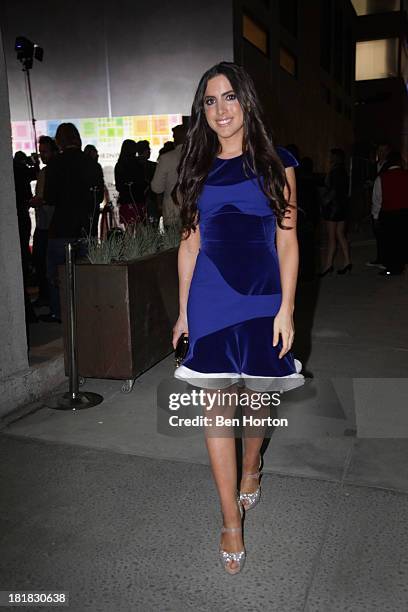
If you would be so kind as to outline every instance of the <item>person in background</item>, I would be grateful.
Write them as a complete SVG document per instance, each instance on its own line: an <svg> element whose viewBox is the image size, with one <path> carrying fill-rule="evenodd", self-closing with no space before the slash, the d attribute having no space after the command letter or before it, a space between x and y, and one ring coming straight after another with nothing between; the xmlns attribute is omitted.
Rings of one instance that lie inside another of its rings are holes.
<svg viewBox="0 0 408 612"><path fill-rule="evenodd" d="M159 161L161 155L163 155L175 149L175 145L173 141L166 141L163 145L163 147L159 150L158 161Z"/></svg>
<svg viewBox="0 0 408 612"><path fill-rule="evenodd" d="M181 158L182 148L186 138L187 131L184 125L180 124L173 128L173 134L175 149L160 157L157 166L151 185L151 189L158 196L158 215L163 217L163 222L165 228L172 224L179 222L180 212L179 207L176 206L171 195L178 178L178 174L177 169Z"/></svg>
<svg viewBox="0 0 408 612"><path fill-rule="evenodd" d="M398 151L393 151L388 155L386 168L381 171L374 184L373 193L372 216L376 224L380 223L382 228L385 269L378 273L386 276L403 274L406 261L405 253L408 230L408 171L403 169L401 156Z"/></svg>
<svg viewBox="0 0 408 612"><path fill-rule="evenodd" d="M143 168L145 181L147 185L145 191L144 195L146 207L146 213L150 223L158 223L158 218L157 200L150 187L150 184L153 178L157 166L157 162L150 162L151 150L149 141L145 140L142 140L137 142L138 154L138 159Z"/></svg>
<svg viewBox="0 0 408 612"><path fill-rule="evenodd" d="M38 297L33 305L37 307L48 305L49 301L49 290L47 276L47 261L48 233L52 216L55 208L44 203L44 190L47 165L52 158L60 152L54 139L48 136L44 135L39 137L39 154L44 167L39 171L35 191L35 195L30 201L30 206L35 209L36 221L36 226L33 238L33 261L36 272L39 292Z"/></svg>
<svg viewBox="0 0 408 612"><path fill-rule="evenodd" d="M376 256L375 260L370 261L365 265L372 267L377 267L385 270L383 247L383 234L380 221L372 217L372 227L376 242ZM385 171L388 165L388 157L392 150L389 143L381 143L377 146L376 157L376 175L375 179L377 179L383 171ZM374 190L372 193L372 205L375 206L373 198Z"/></svg>
<svg viewBox="0 0 408 612"><path fill-rule="evenodd" d="M138 147L135 140L127 139L123 141L118 161L114 167L115 184L118 194L119 215L120 221L125 226L141 222L146 218L145 196L145 191L147 184L145 180L144 169L137 156Z"/></svg>
<svg viewBox="0 0 408 612"><path fill-rule="evenodd" d="M31 182L37 180L38 166L22 151L17 151L14 156L13 165L16 199L18 226L20 238L22 261L24 274L28 272L30 256L29 245L31 230L31 221L29 211L30 201L32 197Z"/></svg>
<svg viewBox="0 0 408 612"><path fill-rule="evenodd" d="M113 225L112 216L113 206L110 197L109 191L104 180L104 201L103 199L104 206L102 210L101 237L105 239L108 229ZM87 144L84 149L84 153L92 158L97 162L101 169L103 175L103 170L101 165L99 163L99 154L97 148L91 144ZM111 220L109 224L107 219L108 215Z"/></svg>
<svg viewBox="0 0 408 612"><path fill-rule="evenodd" d="M150 162L151 150L149 141L145 140L137 141L137 146L138 160L142 165L145 171L146 180L150 183L153 177L157 164L156 162Z"/></svg>
<svg viewBox="0 0 408 612"><path fill-rule="evenodd" d="M320 214L319 203L320 203L316 180L313 171L313 163L312 159L305 157L300 162L296 161L301 159L299 147L293 142L282 147L276 147L277 152L280 156L285 167L293 166L296 178L298 215L297 218L297 235L299 247L299 276L302 280L309 281L314 280L315 270L315 233L319 220ZM285 156L291 155L296 164L289 164L285 163Z"/></svg>
<svg viewBox="0 0 408 612"><path fill-rule="evenodd" d="M389 155L392 151L391 145L385 142L379 144L377 148L376 160L377 168L377 175L379 175L381 171L387 163Z"/></svg>
<svg viewBox="0 0 408 612"><path fill-rule="evenodd" d="M65 243L97 235L99 208L100 203L103 199L103 193L104 183L101 168L97 162L82 151L82 144L80 135L76 127L71 123L63 123L58 126L55 138L57 144L61 152L49 161L47 168L44 190L44 200L46 204L55 207L49 230L47 270L50 294L50 314L40 316L40 320L48 322L61 322L61 316L59 295L58 266L65 262ZM78 250L79 256L84 256L86 252L86 247L83 243Z"/></svg>
<svg viewBox="0 0 408 612"><path fill-rule="evenodd" d="M348 213L349 204L348 191L348 178L345 163L345 154L343 150L338 148L333 148L330 152L330 170L326 178L326 189L323 199L321 215L325 223L328 240L327 250L325 264L323 270L319 276L322 277L333 272L333 262L337 245L339 245L342 253L344 266L336 272L339 274L344 274L351 271L352 267L349 247L345 233L345 224Z"/></svg>
<svg viewBox="0 0 408 612"><path fill-rule="evenodd" d="M84 153L89 156L92 157L97 163L99 159L99 154L97 149L94 145L90 144L87 144L84 148Z"/></svg>
<svg viewBox="0 0 408 612"><path fill-rule="evenodd" d="M37 179L38 165L22 151L17 151L14 156L13 163L18 226L20 244L24 294L27 346L30 347L29 323L37 322L37 318L30 300L27 290L30 265L30 255L29 244L31 232L31 221L29 211L29 203L32 197L31 182Z"/></svg>
<svg viewBox="0 0 408 612"><path fill-rule="evenodd" d="M99 163L99 154L97 149L94 145L90 144L87 144L84 149L84 153L89 156L97 162L101 169L102 174L103 174L103 170L101 165ZM110 202L110 196L109 191L104 181L104 200L105 204L109 204Z"/></svg>

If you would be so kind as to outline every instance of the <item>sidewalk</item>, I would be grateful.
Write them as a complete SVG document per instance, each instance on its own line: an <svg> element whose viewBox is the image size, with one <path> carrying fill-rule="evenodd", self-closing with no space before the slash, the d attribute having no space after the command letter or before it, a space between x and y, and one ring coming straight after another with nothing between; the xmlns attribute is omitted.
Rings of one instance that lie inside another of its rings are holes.
<svg viewBox="0 0 408 612"><path fill-rule="evenodd" d="M402 612L408 609L408 421L406 414L408 355L408 332L405 323L408 301L408 276L384 278L363 264L371 255L372 245L362 242L353 244L353 273L346 277L333 276L301 288L297 303L295 353L314 380L285 403L290 427L275 431L264 456L263 502L245 517L245 537L248 559L243 573L232 578L224 573L216 558L221 519L201 431L171 437L161 432L156 402L157 386L172 378L174 358L168 357L137 380L131 395L122 394L120 381L87 381L84 390L102 393L105 402L93 408L74 413L55 411L44 406L5 428L0 435L2 548L1 589L70 590L70 610L115 610L228 611L239 608L283 612L306 611Z"/></svg>

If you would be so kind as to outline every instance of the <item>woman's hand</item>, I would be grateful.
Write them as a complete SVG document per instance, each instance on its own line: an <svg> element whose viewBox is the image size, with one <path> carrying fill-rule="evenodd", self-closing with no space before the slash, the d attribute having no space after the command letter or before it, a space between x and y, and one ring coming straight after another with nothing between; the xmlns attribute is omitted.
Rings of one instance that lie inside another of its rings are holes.
<svg viewBox="0 0 408 612"><path fill-rule="evenodd" d="M177 342L182 333L186 333L188 336L188 330L187 317L184 315L179 315L179 318L178 318L176 323L173 328L173 332L172 343L174 349L176 348Z"/></svg>
<svg viewBox="0 0 408 612"><path fill-rule="evenodd" d="M291 349L294 338L294 329L293 316L291 312L286 310L279 310L274 320L273 339L273 346L277 346L280 335L282 339L282 348L279 354L279 360Z"/></svg>

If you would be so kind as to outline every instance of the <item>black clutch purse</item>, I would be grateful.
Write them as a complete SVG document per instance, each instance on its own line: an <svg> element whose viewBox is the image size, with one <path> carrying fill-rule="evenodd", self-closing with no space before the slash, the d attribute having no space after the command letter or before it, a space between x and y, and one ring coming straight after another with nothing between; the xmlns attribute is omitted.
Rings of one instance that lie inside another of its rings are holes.
<svg viewBox="0 0 408 612"><path fill-rule="evenodd" d="M187 353L189 346L189 339L188 334L182 333L179 338L175 350L175 363L176 367L180 366Z"/></svg>

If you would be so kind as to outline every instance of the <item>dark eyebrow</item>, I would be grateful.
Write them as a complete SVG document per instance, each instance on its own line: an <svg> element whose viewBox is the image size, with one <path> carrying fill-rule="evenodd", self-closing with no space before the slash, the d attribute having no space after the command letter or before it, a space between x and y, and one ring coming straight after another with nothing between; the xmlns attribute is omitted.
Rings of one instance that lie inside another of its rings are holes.
<svg viewBox="0 0 408 612"><path fill-rule="evenodd" d="M230 90L221 94L222 97L226 96L232 93L235 93L234 90ZM216 96L207 95L206 97L205 95L205 99L211 98Z"/></svg>

